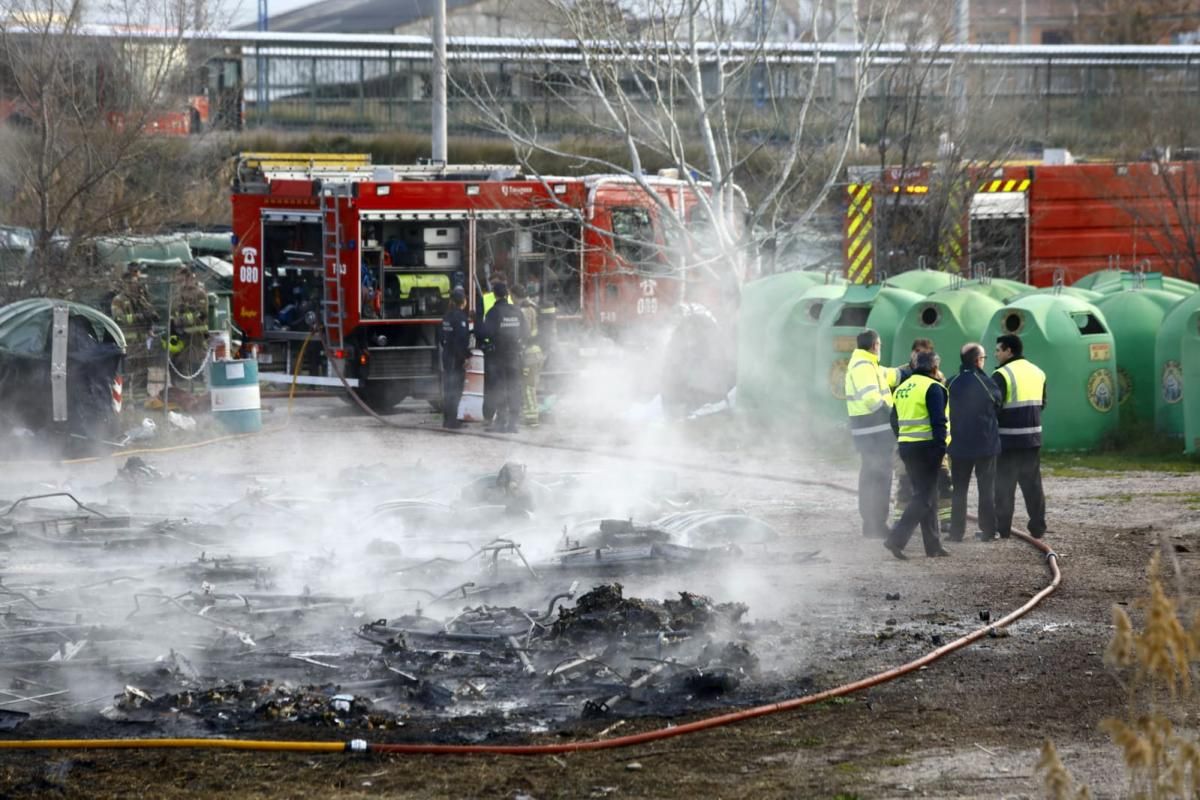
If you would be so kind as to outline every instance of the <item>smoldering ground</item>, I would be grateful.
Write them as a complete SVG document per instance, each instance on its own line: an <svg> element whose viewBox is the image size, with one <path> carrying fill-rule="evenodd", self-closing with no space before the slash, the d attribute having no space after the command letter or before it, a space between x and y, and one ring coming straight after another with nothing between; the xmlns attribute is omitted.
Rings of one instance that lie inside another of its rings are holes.
<svg viewBox="0 0 1200 800"><path fill-rule="evenodd" d="M6 480L4 499L68 489L87 509L64 497L27 502L7 517L2 588L7 637L0 663L17 702L6 707L83 726L99 716L136 724L245 725L262 720L196 699L206 692L237 708L270 706L263 716L329 724L384 714L393 719L503 713L514 731L579 716L589 704L614 699L611 714L667 713L758 699L806 673L804 638L777 621L831 587L794 581L795 570L818 573L811 549L796 548L780 525L736 515L742 495L730 480L667 465L688 447L686 432L664 423L618 458L551 449L552 424L507 441L383 429L327 401L310 401L285 432L183 452L39 469L37 481ZM619 598L587 621L604 636L576 638L552 631L559 617L596 588L620 582ZM525 466L515 493L498 480L504 464ZM714 678L698 688L681 681L708 668ZM65 693L35 702L34 682ZM688 528L688 514L723 513ZM655 675L635 693L628 687L650 671ZM630 609L637 609L642 627L628 625ZM417 429L430 421L413 411Z"/></svg>

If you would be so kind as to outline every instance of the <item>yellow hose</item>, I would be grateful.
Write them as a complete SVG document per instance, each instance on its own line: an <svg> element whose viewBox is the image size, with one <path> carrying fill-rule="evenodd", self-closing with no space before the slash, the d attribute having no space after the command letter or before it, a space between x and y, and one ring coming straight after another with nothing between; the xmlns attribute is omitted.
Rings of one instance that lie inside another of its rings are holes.
<svg viewBox="0 0 1200 800"><path fill-rule="evenodd" d="M351 747L345 742L316 742L187 738L166 738L162 739L146 738L142 739L58 739L0 740L0 750L65 749L210 749L338 753L347 751Z"/></svg>

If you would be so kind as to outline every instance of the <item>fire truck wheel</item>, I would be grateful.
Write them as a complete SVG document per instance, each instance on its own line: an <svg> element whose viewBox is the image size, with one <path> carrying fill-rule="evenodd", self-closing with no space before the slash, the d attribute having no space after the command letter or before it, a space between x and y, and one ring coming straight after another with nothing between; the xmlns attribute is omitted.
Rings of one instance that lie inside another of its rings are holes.
<svg viewBox="0 0 1200 800"><path fill-rule="evenodd" d="M388 413L405 398L397 393L394 388L386 383L377 383L368 382L358 390L359 397L370 410L378 414Z"/></svg>

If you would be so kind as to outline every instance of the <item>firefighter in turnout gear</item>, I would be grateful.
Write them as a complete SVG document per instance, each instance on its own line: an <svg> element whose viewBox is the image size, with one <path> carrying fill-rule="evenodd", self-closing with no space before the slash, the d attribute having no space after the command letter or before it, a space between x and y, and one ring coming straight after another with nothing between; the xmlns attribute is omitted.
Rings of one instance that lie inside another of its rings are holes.
<svg viewBox="0 0 1200 800"><path fill-rule="evenodd" d="M173 288L171 329L172 341L177 336L182 344L182 350L171 360L180 374L191 384L194 374L203 364L207 351L208 313L208 300L207 293L189 266L181 266L176 275L176 283Z"/></svg>
<svg viewBox="0 0 1200 800"><path fill-rule="evenodd" d="M530 297L528 291L519 284L512 288L513 297L517 300L517 307L524 317L528 334L522 362L523 387L522 410L522 421L526 426L537 427L540 423L540 411L537 393L539 378L545 357L540 345L537 303Z"/></svg>
<svg viewBox="0 0 1200 800"><path fill-rule="evenodd" d="M439 338L441 354L443 385L443 427L450 429L462 428L463 424L457 417L465 379L465 366L469 353L470 333L468 316L465 309L466 297L463 287L455 286L451 293L447 309L443 317Z"/></svg>
<svg viewBox="0 0 1200 800"><path fill-rule="evenodd" d="M915 360L914 373L899 386L895 394L895 405L891 413L891 425L898 437L900 455L912 485L912 495L900 519L893 527L883 545L898 559L905 560L903 550L916 527L920 525L926 555L932 557L948 555L939 542L937 512L938 476L946 450L949 434L947 389L934 377L938 369L939 359L934 352L921 352Z"/></svg>
<svg viewBox="0 0 1200 800"><path fill-rule="evenodd" d="M496 300L485 319L484 333L491 343L491 352L486 358L493 363L493 385L496 397L495 406L496 417L495 424L487 428L498 432L513 433L517 431L522 399L522 359L528 334L524 315L508 301L508 290L504 283L493 284L493 290Z"/></svg>
<svg viewBox="0 0 1200 800"><path fill-rule="evenodd" d="M1045 501L1040 470L1040 449L1042 442L1042 411L1046 402L1046 377L1043 371L1023 357L1023 344L1019 336L1012 334L998 336L995 354L999 367L992 376L1004 399L998 417L998 429L1001 451L996 463L995 496L996 529L1001 539L1010 536L1014 511L1016 486L1020 486L1029 518L1028 530L1033 537L1041 538L1046 531Z"/></svg>
<svg viewBox="0 0 1200 800"><path fill-rule="evenodd" d="M126 407L135 407L145 401L147 389L147 372L151 357L151 329L158 320L158 314L153 305L136 262L131 262L127 266L123 277L111 302L112 317L122 330L126 340L126 353L124 361L124 395L127 400Z"/></svg>
<svg viewBox="0 0 1200 800"><path fill-rule="evenodd" d="M857 348L850 357L845 379L845 394L852 438L861 458L858 487L858 503L864 537L882 537L888 534L887 517L893 474L892 460L895 440L889 420L893 403L892 390L903 377L899 369L879 366L880 338L876 331L868 329L857 335Z"/></svg>

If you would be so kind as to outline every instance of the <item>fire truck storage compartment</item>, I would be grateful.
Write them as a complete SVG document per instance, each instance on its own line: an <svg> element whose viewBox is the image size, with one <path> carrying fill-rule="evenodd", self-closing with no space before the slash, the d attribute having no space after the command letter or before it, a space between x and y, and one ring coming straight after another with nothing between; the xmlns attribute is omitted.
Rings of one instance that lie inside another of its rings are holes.
<svg viewBox="0 0 1200 800"><path fill-rule="evenodd" d="M577 314L580 308L581 230L579 223L565 215L559 216L546 212L536 214L496 212L476 219L475 267L477 284L483 288L495 273L503 274L506 280L532 289L539 306L556 308L559 315Z"/></svg>
<svg viewBox="0 0 1200 800"><path fill-rule="evenodd" d="M309 327L304 318L309 310L320 314L323 293L323 266L321 258L321 225L318 217L314 215L310 218L292 214L276 219L270 215L263 216L263 310L264 331L269 339L272 333L287 332L307 332Z"/></svg>
<svg viewBox="0 0 1200 800"><path fill-rule="evenodd" d="M461 275L454 275L462 269L463 221L453 220L372 219L363 221L361 228L362 291L362 320L399 320L440 318L445 311L447 301L454 284L465 282ZM412 371L405 367L401 372Z"/></svg>
<svg viewBox="0 0 1200 800"><path fill-rule="evenodd" d="M972 197L970 215L970 261L972 265L986 267L994 277L1025 281L1027 277L1028 216L1027 195L1023 192L996 192L992 193L977 193Z"/></svg>

